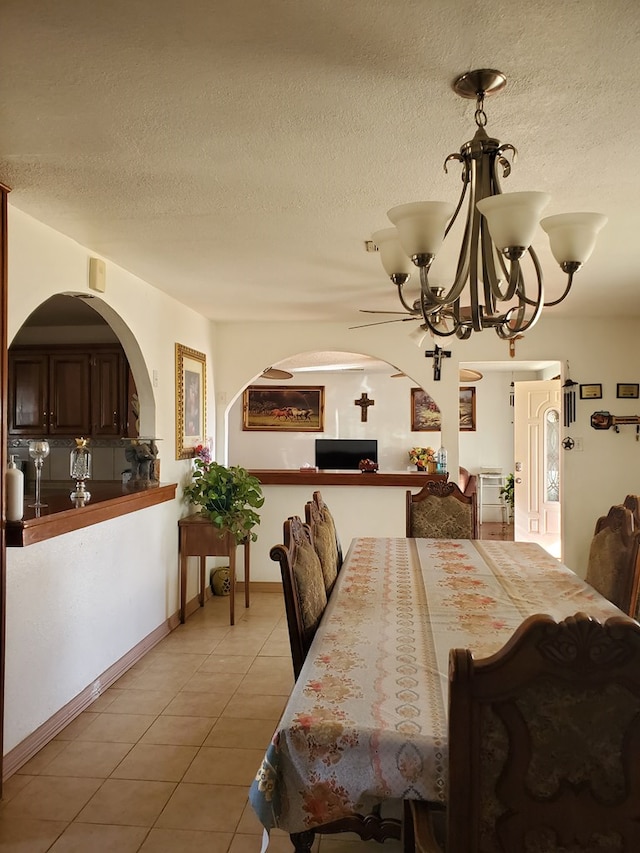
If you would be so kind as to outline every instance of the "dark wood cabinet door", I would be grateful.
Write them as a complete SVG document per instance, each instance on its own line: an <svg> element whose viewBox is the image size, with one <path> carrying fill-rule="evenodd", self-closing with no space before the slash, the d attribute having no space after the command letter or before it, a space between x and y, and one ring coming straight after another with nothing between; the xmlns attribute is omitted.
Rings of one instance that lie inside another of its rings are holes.
<svg viewBox="0 0 640 853"><path fill-rule="evenodd" d="M49 356L49 395L50 399L49 428L49 435L62 435L87 436L91 434L90 385L90 356L86 353L57 353Z"/></svg>
<svg viewBox="0 0 640 853"><path fill-rule="evenodd" d="M9 352L9 403L8 432L13 435L40 436L86 436L113 437L126 435L128 415L127 385L128 363L122 347L107 345L57 347L53 345L46 348L25 346Z"/></svg>
<svg viewBox="0 0 640 853"><path fill-rule="evenodd" d="M95 353L92 358L91 381L92 429L93 435L108 436L119 436L126 435L126 405L125 360L123 354L118 352Z"/></svg>
<svg viewBox="0 0 640 853"><path fill-rule="evenodd" d="M48 357L43 354L9 354L8 409L8 430L10 434L38 437L48 433Z"/></svg>

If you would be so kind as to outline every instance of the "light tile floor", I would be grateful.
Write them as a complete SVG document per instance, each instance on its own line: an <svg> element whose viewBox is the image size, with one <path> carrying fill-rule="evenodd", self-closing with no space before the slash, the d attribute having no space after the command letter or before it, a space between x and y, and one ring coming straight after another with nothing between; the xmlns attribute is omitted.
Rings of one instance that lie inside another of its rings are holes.
<svg viewBox="0 0 640 853"><path fill-rule="evenodd" d="M0 809L0 852L10 853L260 853L262 829L247 800L248 790L294 683L282 596L275 593L254 593L248 611L238 601L236 626L228 626L228 598L213 597L161 642L5 783ZM389 840L382 846L348 835L319 837L312 853L400 853L400 844ZM287 834L275 830L269 846L270 853L291 853L293 848Z"/></svg>

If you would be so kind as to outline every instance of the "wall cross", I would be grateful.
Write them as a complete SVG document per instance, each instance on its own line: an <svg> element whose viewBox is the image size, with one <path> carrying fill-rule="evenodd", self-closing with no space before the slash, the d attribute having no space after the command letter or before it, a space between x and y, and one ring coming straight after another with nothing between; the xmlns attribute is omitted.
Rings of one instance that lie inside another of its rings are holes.
<svg viewBox="0 0 640 853"><path fill-rule="evenodd" d="M451 351L444 350L436 343L434 349L435 350L425 351L425 357L433 357L433 364L434 380L438 382L441 378L442 359L451 356Z"/></svg>
<svg viewBox="0 0 640 853"><path fill-rule="evenodd" d="M368 398L368 394L363 392L360 399L354 400L354 404L360 407L361 411L361 422L367 422L368 418L368 407L375 405L375 401Z"/></svg>

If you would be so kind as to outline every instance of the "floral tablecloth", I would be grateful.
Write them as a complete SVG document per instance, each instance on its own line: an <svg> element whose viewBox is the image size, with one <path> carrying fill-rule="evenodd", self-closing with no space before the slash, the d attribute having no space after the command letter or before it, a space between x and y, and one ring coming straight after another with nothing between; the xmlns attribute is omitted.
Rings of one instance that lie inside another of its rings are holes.
<svg viewBox="0 0 640 853"><path fill-rule="evenodd" d="M298 833L363 810L368 811L374 803L389 799L443 800L447 765L447 730L448 658L450 648L470 648L476 657L485 657L501 648L524 618L534 613L547 613L557 620L582 610L602 620L621 612L536 544L499 541L359 538L353 542L308 657L250 791L250 802L264 826Z"/></svg>

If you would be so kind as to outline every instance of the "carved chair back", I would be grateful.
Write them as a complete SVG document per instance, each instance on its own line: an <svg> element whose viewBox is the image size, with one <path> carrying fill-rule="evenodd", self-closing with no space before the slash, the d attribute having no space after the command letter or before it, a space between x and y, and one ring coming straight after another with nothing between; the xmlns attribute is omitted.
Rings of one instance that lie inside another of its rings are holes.
<svg viewBox="0 0 640 853"><path fill-rule="evenodd" d="M629 853L640 849L640 625L624 616L612 617L603 624L581 613L557 623L544 614L527 618L500 652L483 660L474 660L468 649L453 649L450 654L449 773L447 853L588 853Z"/></svg>
<svg viewBox="0 0 640 853"><path fill-rule="evenodd" d="M620 505L611 507L607 515L598 519L590 547L586 578L588 583L627 614L636 615L640 588L640 531L635 529L632 510Z"/></svg>
<svg viewBox="0 0 640 853"><path fill-rule="evenodd" d="M270 548L270 557L280 565L294 675L297 680L327 604L327 599L322 568L314 546L310 529L299 517L290 517L283 525L283 543Z"/></svg>
<svg viewBox="0 0 640 853"><path fill-rule="evenodd" d="M406 491L406 535L413 538L418 537L460 539L473 539L478 537L476 494L464 495L456 483L443 481L428 481L417 494Z"/></svg>

